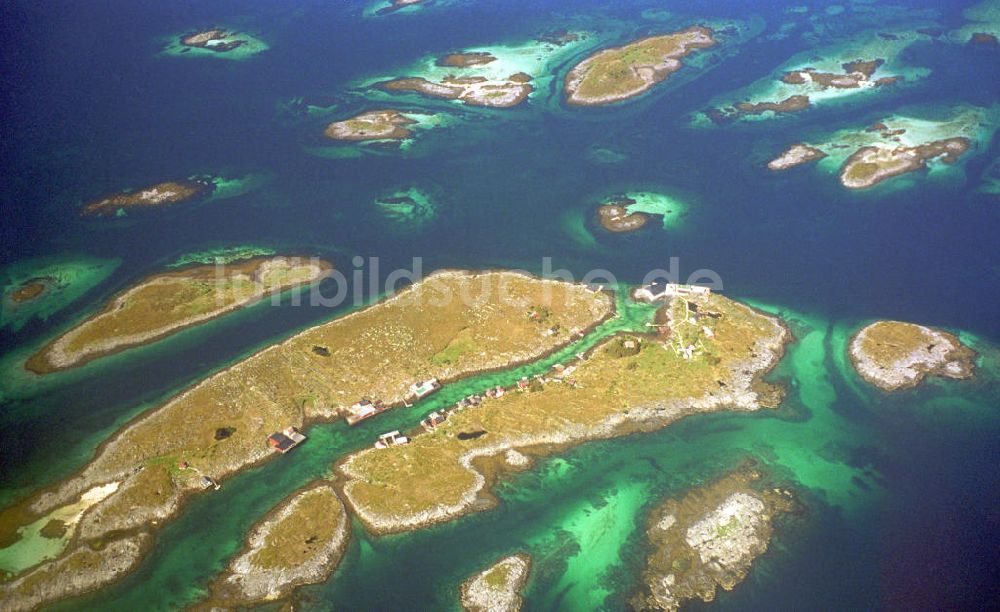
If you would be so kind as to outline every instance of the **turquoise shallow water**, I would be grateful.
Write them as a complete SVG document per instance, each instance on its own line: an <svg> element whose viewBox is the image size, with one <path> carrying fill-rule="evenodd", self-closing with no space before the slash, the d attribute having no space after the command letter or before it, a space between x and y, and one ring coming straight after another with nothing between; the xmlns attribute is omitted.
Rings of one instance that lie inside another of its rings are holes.
<svg viewBox="0 0 1000 612"><path fill-rule="evenodd" d="M752 456L801 495L808 510L781 523L770 551L756 563L746 582L711 605L728 609L977 607L997 599L1000 533L992 506L1000 487L994 464L1000 450L997 373L1000 202L981 189L999 152L995 140L985 140L958 166L863 193L845 192L830 173L808 167L773 176L762 165L789 143L872 123L905 107L938 114L961 103L988 108L999 101L996 52L942 40L913 43L895 61L931 72L898 91L818 108L801 117L718 128L690 127L689 117L723 95L764 79L793 56L836 46L862 29L904 29L931 19L947 31L965 26L960 7L928 2L843 3L847 10L831 18L819 6L803 14L766 2L698 2L666 9L656 2L439 2L389 18L365 17L362 4L305 3L291 10L271 3L207 6L197 3L56 9L46 2L4 5L2 45L13 69L1 73L5 104L0 262L9 276L34 261L111 262L39 318L0 328L0 503L8 503L81 467L101 441L127 420L220 368L298 330L347 310L284 305L249 309L162 342L42 380L19 371L20 360L130 284L193 251L242 245L327 257L349 274L353 256L378 257L383 274L422 256L425 272L442 267L516 267L541 272L543 256L577 276L601 267L630 284L679 256L682 278L702 267L722 277L726 293L787 317L798 340L773 376L791 387L779 411L691 418L657 433L580 446L499 486L500 508L412 534L373 539L357 526L343 565L326 584L301 589L301 599L317 609L453 608L457 583L501 554L526 549L537 561L527 591L529 609L622 608L646 553L640 534L647 509L665 495L679 494ZM409 68L428 55L501 43L508 48L560 27L593 31L596 46L706 19L742 23L747 39L630 104L604 109L570 109L559 103L558 77L589 50L585 45L548 65L549 77L524 108L496 112L406 97L370 96L358 83ZM326 472L337 457L474 390L548 367L557 357L525 369L461 382L415 407L350 430L341 424L316 426L296 454L239 475L214 494L198 497L158 535L154 551L133 575L103 592L63 604L64 609L174 609L194 602L240 546L248 527L290 492ZM853 374L843 349L856 327L879 316L959 328L984 356L977 381L934 383L894 395L880 394ZM232 197L109 220L80 219L78 204L103 193L193 174L263 177ZM350 149L331 157L315 154L325 122L386 104L449 113L448 123L425 131L406 150ZM635 235L609 236L594 221L591 208L604 195L637 191L671 193L687 206L678 226L653 223ZM163 37L213 23L244 29L267 43L268 50L241 61L157 56ZM376 198L412 189L433 195L433 217L407 227L374 205ZM295 112L291 101L302 96L331 96L327 115ZM650 314L639 309L587 341Z"/></svg>

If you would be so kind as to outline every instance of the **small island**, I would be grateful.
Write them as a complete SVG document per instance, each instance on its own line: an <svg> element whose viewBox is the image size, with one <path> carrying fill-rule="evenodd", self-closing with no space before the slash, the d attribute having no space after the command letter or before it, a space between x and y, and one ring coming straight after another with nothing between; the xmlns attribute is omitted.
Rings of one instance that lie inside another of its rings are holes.
<svg viewBox="0 0 1000 612"><path fill-rule="evenodd" d="M769 169L776 171L784 170L807 163L821 159L827 156L825 152L817 148L801 143L797 143L790 146L781 156L770 161L767 165Z"/></svg>
<svg viewBox="0 0 1000 612"><path fill-rule="evenodd" d="M330 123L325 129L324 134L327 138L344 141L395 140L403 140L411 137L413 133L408 127L418 122L397 110L376 110L362 113L349 119Z"/></svg>
<svg viewBox="0 0 1000 612"><path fill-rule="evenodd" d="M196 179L181 180L164 182L145 187L134 191L126 191L111 195L86 203L82 210L82 214L92 216L100 216L117 215L133 209L151 208L170 205L209 195L214 189L214 183L208 180Z"/></svg>
<svg viewBox="0 0 1000 612"><path fill-rule="evenodd" d="M682 67L681 59L697 50L714 46L716 42L710 29L702 26L695 26L678 32L640 39L623 46L604 49L585 59L569 71L564 82L567 104L589 106L604 105L622 101L644 93Z"/></svg>
<svg viewBox="0 0 1000 612"><path fill-rule="evenodd" d="M747 102L740 102L734 105L735 110L742 115L759 115L769 111L773 113L789 113L801 111L809 108L811 104L811 100L808 96L800 94L796 94L777 102L768 101L755 103Z"/></svg>
<svg viewBox="0 0 1000 612"><path fill-rule="evenodd" d="M220 58L233 61L246 60L259 53L268 49L268 45L260 39L245 32L217 24L210 27L194 30L189 30L159 39L163 46L162 55L176 57L187 57Z"/></svg>
<svg viewBox="0 0 1000 612"><path fill-rule="evenodd" d="M633 191L604 198L597 209L597 220L604 229L614 233L625 233L637 231L645 226L655 216L661 220L663 229L668 230L679 223L687 208L684 202L668 194L648 191Z"/></svg>
<svg viewBox="0 0 1000 612"><path fill-rule="evenodd" d="M649 215L641 212L636 212L630 213L627 208L627 204L634 203L634 199L619 203L619 202L601 205L598 209L597 213L601 226L611 232L620 233L633 232L645 226L649 219Z"/></svg>
<svg viewBox="0 0 1000 612"><path fill-rule="evenodd" d="M521 592L527 581L532 560L529 555L522 553L504 558L465 581L460 588L460 599L463 610L467 612L518 612L523 604Z"/></svg>
<svg viewBox="0 0 1000 612"><path fill-rule="evenodd" d="M490 52L465 52L463 53L453 53L440 58L435 62L437 66L448 67L457 67L464 68L489 64L498 59Z"/></svg>
<svg viewBox="0 0 1000 612"><path fill-rule="evenodd" d="M212 584L210 600L200 607L211 609L250 606L285 598L298 585L319 583L326 580L339 564L347 545L350 534L350 524L344 507L333 488L325 483L310 487L288 498L252 529L243 552L232 561L225 572Z"/></svg>
<svg viewBox="0 0 1000 612"><path fill-rule="evenodd" d="M429 381L445 383L479 373L516 367L539 359L566 346L616 313L612 297L583 285L536 278L522 273L445 271L430 276L376 304L320 324L262 350L188 388L161 405L141 414L100 446L93 460L78 472L0 511L0 546L5 550L23 540L28 526L58 515L94 488L109 485L109 495L85 510L67 534L64 546L46 555L22 556L22 569L0 584L0 599L15 609L34 607L111 583L139 563L149 536L175 517L187 499L225 485L226 478L250 466L282 455L269 441L276 433L306 426L309 422L345 418L351 424L398 406ZM87 563L79 578L70 570L78 563Z"/></svg>
<svg viewBox="0 0 1000 612"><path fill-rule="evenodd" d="M252 259L228 266L203 265L152 276L114 298L99 312L50 343L27 361L25 367L34 373L45 374L78 366L103 356L133 347L148 344L186 328L196 325L256 302L269 295L324 278L332 267L324 261L295 258L276 257Z"/></svg>
<svg viewBox="0 0 1000 612"><path fill-rule="evenodd" d="M926 168L927 162L939 158L946 164L954 164L970 147L970 141L963 137L956 137L921 144L916 146L898 146L893 148L878 146L862 147L848 158L841 169L840 178L842 184L851 189L863 189L871 187L887 179Z"/></svg>
<svg viewBox="0 0 1000 612"><path fill-rule="evenodd" d="M206 49L218 53L224 53L237 48L247 43L246 40L237 38L235 33L229 32L223 29L215 28L199 31L181 37L180 43L187 47Z"/></svg>
<svg viewBox="0 0 1000 612"><path fill-rule="evenodd" d="M767 550L773 531L775 517L795 509L796 504L791 492L777 487L764 487L760 485L761 473L751 465L745 465L735 472L689 492L683 498L666 500L655 507L650 516L646 535L654 550L647 560L642 580L642 589L629 601L634 609L677 610L685 601L698 598L705 602L713 602L718 586L729 591L745 579L753 561Z"/></svg>
<svg viewBox="0 0 1000 612"><path fill-rule="evenodd" d="M14 289L10 294L10 300L16 304L22 304L37 299L47 291L52 279L44 278L34 278L27 281Z"/></svg>
<svg viewBox="0 0 1000 612"><path fill-rule="evenodd" d="M532 77L525 73L515 73L504 79L491 79L484 76L448 76L438 81L431 81L422 77L407 77L382 82L375 85L388 92L401 93L418 93L425 96L448 100L456 100L468 105L496 108L509 108L524 102L534 89L531 83Z"/></svg>
<svg viewBox="0 0 1000 612"><path fill-rule="evenodd" d="M508 450L535 456L557 452L590 440L612 438L662 428L687 415L728 409L751 411L780 402L781 390L760 379L776 364L791 337L781 321L701 288L668 285L651 287L653 299L667 301L658 314L659 331L648 335L628 334L611 337L572 362L562 364L556 373L527 384L523 390L488 396L477 405L457 405L435 429L409 437L407 444L363 450L337 462L346 503L369 531L378 534L396 533L420 528L493 507L497 502L491 491L500 474L514 468L507 463Z"/></svg>
<svg viewBox="0 0 1000 612"><path fill-rule="evenodd" d="M44 320L75 300L105 279L120 262L65 255L15 262L0 268L0 326L9 326L10 330L16 332L32 319Z"/></svg>
<svg viewBox="0 0 1000 612"><path fill-rule="evenodd" d="M967 379L973 376L976 354L953 335L931 327L896 321L878 321L863 328L855 334L850 343L849 352L852 363L860 376L884 391L894 391L916 386L927 376L936 376L954 379Z"/></svg>

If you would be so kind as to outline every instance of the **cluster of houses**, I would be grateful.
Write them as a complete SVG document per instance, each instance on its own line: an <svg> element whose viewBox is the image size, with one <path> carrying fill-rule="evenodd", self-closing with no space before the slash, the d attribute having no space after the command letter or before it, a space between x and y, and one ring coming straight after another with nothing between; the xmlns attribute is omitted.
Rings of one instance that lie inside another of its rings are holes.
<svg viewBox="0 0 1000 612"><path fill-rule="evenodd" d="M654 302L667 299L673 297L708 297L711 293L711 288L698 285L690 285L662 282L658 282L649 284L638 289L633 294L633 298L640 301Z"/></svg>

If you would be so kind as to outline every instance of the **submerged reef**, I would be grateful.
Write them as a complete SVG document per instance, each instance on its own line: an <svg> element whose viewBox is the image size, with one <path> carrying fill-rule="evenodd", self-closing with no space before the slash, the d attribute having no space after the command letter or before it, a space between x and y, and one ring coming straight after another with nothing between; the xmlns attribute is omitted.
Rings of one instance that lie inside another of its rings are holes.
<svg viewBox="0 0 1000 612"><path fill-rule="evenodd" d="M872 92L891 88L905 82L916 82L930 75L929 70L904 64L902 59L904 51L915 42L926 39L916 30L894 30L890 32L871 30L856 35L838 44L831 44L796 55L779 67L772 76L761 79L744 88L717 96L711 102L709 108L693 116L695 125L719 125L741 120L761 120L804 111L817 106L850 101Z"/></svg>
<svg viewBox="0 0 1000 612"><path fill-rule="evenodd" d="M470 106L493 108L511 108L521 104L536 92L546 90L559 63L574 53L578 47L586 43L588 34L564 31L553 35L543 35L537 39L508 44L486 46L421 58L395 75L368 79L359 84L369 97L383 91L389 94L417 94L424 97L457 102Z"/></svg>
<svg viewBox="0 0 1000 612"><path fill-rule="evenodd" d="M184 267L196 264L227 264L242 260L258 257L275 255L276 251L270 248L248 245L241 245L229 247L222 247L184 254L165 267L172 268Z"/></svg>
<svg viewBox="0 0 1000 612"><path fill-rule="evenodd" d="M417 187L412 187L408 189L395 191L387 195L377 198L374 203L378 211L388 220L397 225L411 229L418 228L430 222L436 217L438 205L429 193Z"/></svg>
<svg viewBox="0 0 1000 612"><path fill-rule="evenodd" d="M860 376L874 385L886 391L893 391L916 386L927 376L937 376L955 379L971 378L974 370L975 353L963 344L956 336L940 330L920 325L895 321L878 321L859 330L851 340L849 351L851 361Z"/></svg>
<svg viewBox="0 0 1000 612"><path fill-rule="evenodd" d="M11 330L16 332L32 319L36 318L44 320L68 305L109 276L120 263L116 260L104 260L86 257L65 256L28 260L13 263L0 270L0 282L3 286L0 313L0 326L9 326Z"/></svg>

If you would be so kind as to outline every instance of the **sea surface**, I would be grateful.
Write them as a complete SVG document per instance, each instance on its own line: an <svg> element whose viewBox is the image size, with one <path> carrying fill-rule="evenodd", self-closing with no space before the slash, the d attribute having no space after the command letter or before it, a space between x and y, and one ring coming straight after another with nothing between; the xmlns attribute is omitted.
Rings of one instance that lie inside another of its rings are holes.
<svg viewBox="0 0 1000 612"><path fill-rule="evenodd" d="M7 271L40 259L117 261L81 295L44 317L0 329L0 506L11 503L82 468L102 441L126 422L200 379L306 327L360 306L262 305L74 370L40 379L21 370L23 359L130 285L190 252L241 245L329 259L347 276L360 269L365 280L350 287L368 301L384 292L366 281L377 257L381 277L420 258L424 273L441 268L565 269L577 278L602 269L626 287L677 257L682 279L702 268L722 278L724 294L786 317L797 339L771 378L789 386L788 400L776 411L690 417L659 432L579 446L499 485L497 509L408 534L373 538L357 524L342 565L325 584L302 588L295 596L311 609L453 609L459 582L504 554L525 550L535 559L525 598L527 610L623 609L636 587L647 552L642 534L648 509L667 495L680 495L751 458L799 494L805 510L779 522L771 547L736 589L690 609L985 609L1000 603L1000 351L1000 198L981 189L1000 153L1000 142L989 136L956 166L898 179L864 192L848 192L833 175L808 166L775 175L764 164L793 142L852 126L862 127L905 109L990 108L1000 102L1000 50L929 38L906 49L899 61L929 69L930 76L890 92L821 106L792 118L696 128L689 118L716 97L770 75L791 56L865 28L899 26L928 16L946 31L966 25L962 2L897 2L815 3L803 13L770 1L616 2L553 0L440 0L423 8L375 17L368 2L129 2L95 3L8 2L0 6L0 134L0 263ZM588 30L614 44L703 20L748 23L749 38L702 66L689 66L651 94L608 108L571 108L562 104L557 85L568 67L594 50L584 46L548 67L556 77L518 109L484 110L408 96L373 95L358 84L379 76L400 76L420 59L463 49L520 43L563 28ZM170 610L194 604L239 548L249 527L284 497L330 469L334 459L486 385L545 370L559 355L537 365L459 382L407 411L390 412L360 426L317 425L296 452L230 478L218 492L198 496L156 536L153 553L121 583L58 606L68 610ZM885 395L856 377L844 353L857 327L879 317L954 329L982 355L974 381L932 381L914 390ZM197 174L256 177L255 188L236 196L107 218L80 217L81 203L108 193ZM405 151L361 146L328 156L321 132L328 122L384 106L451 113L448 125L424 131ZM597 227L592 212L602 197L630 191L660 191L686 203L681 221L667 229L654 222L634 235L611 235ZM165 39L215 25L245 29L270 48L242 59L163 55ZM410 223L386 216L372 203L381 196L415 187L433 199L433 217ZM307 114L291 101L302 96L332 96L329 114Z"/></svg>

